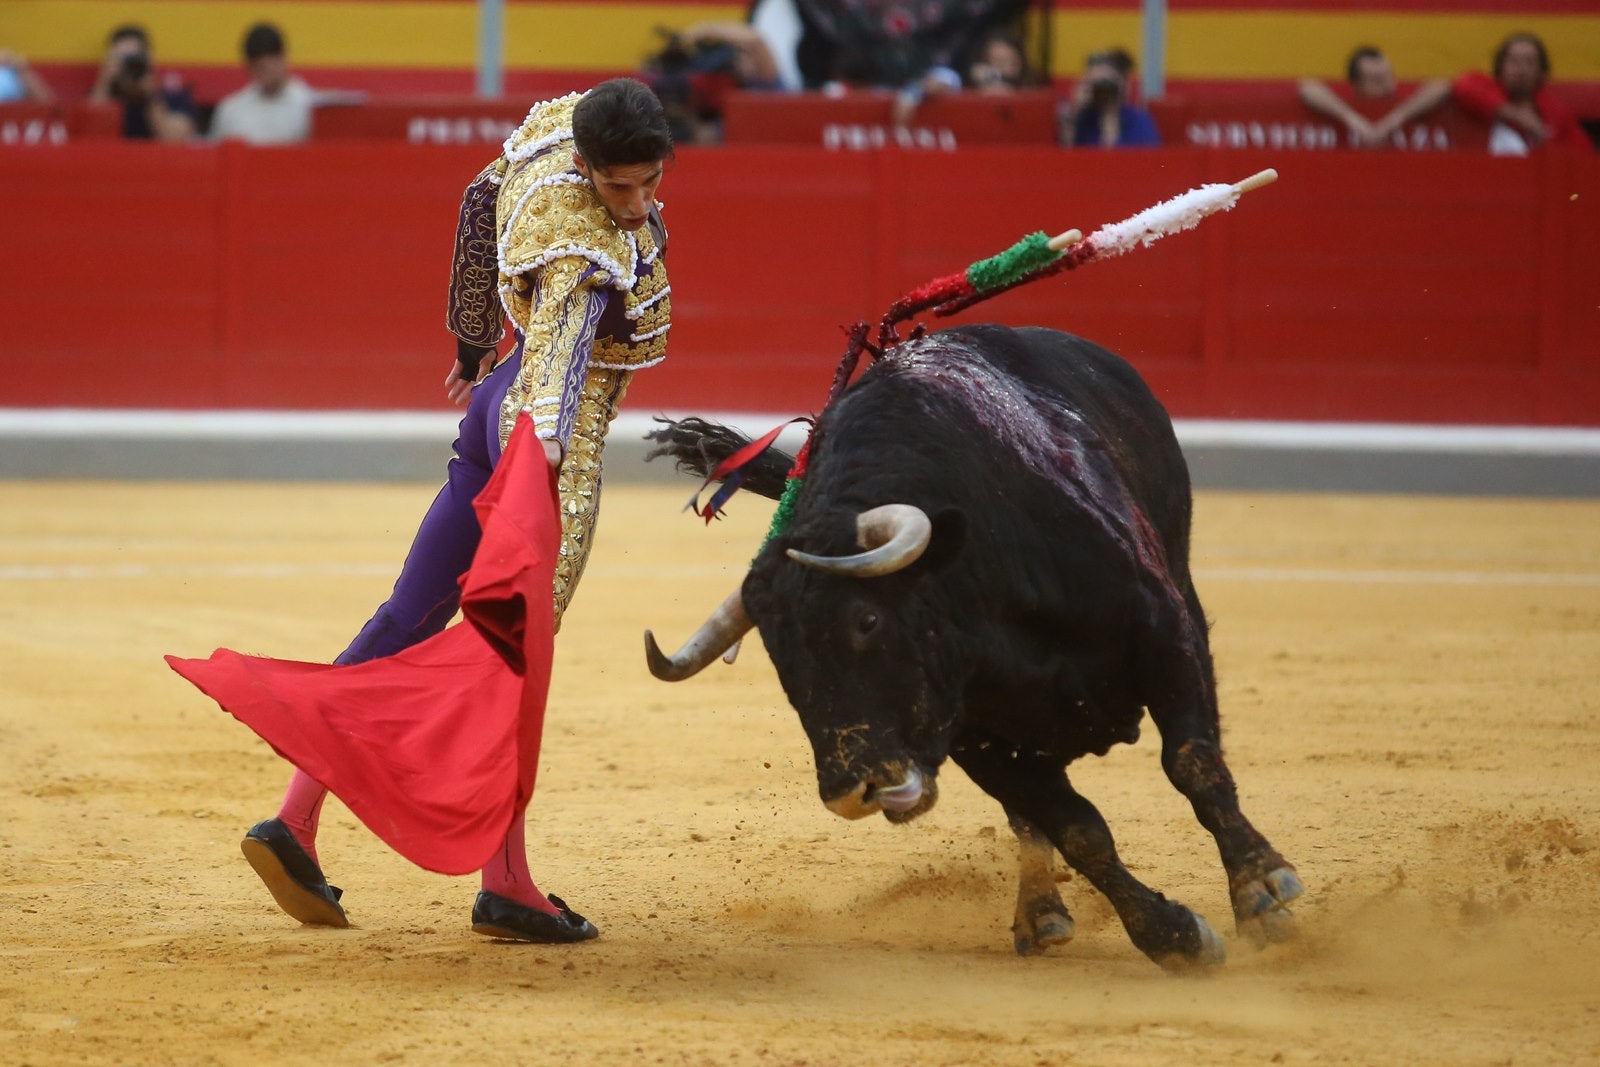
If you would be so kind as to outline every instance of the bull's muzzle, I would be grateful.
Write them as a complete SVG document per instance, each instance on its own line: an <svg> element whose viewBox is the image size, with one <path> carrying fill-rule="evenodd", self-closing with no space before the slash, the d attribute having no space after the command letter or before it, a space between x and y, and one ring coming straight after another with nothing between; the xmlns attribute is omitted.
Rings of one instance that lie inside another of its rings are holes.
<svg viewBox="0 0 1600 1067"><path fill-rule="evenodd" d="M887 785L866 781L857 782L850 792L825 800L825 805L833 812L847 819L859 819L883 811L894 813L910 811L921 802L924 790L924 777L918 768L912 764L901 781Z"/></svg>

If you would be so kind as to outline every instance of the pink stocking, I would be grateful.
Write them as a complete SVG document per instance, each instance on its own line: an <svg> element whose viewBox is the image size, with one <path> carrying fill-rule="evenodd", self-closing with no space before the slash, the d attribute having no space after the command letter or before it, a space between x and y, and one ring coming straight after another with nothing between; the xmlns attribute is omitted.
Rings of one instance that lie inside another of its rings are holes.
<svg viewBox="0 0 1600 1067"><path fill-rule="evenodd" d="M557 910L537 887L532 879L526 857L524 811L518 811L514 817L502 846L481 872L481 884L483 889L548 914L558 914Z"/></svg>
<svg viewBox="0 0 1600 1067"><path fill-rule="evenodd" d="M277 816L288 828L313 861L318 862L315 844L321 808L327 795L327 790L303 771L296 769Z"/></svg>

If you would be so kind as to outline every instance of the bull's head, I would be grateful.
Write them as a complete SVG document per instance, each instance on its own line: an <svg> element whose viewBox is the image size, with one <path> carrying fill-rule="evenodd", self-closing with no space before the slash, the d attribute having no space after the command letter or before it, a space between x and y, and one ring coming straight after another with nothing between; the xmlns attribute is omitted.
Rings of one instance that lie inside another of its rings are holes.
<svg viewBox="0 0 1600 1067"><path fill-rule="evenodd" d="M951 629L926 580L938 561L952 556L962 540L959 513L946 513L937 523L919 508L891 503L850 516L839 513L798 522L763 551L743 583L673 657L665 656L647 631L646 647L651 673L668 681L687 678L730 649L752 625L758 626L789 698L813 745L821 795L828 808L849 819L881 811L892 821L905 821L932 807L937 797L936 774L945 757L962 694L958 668L947 646Z"/></svg>

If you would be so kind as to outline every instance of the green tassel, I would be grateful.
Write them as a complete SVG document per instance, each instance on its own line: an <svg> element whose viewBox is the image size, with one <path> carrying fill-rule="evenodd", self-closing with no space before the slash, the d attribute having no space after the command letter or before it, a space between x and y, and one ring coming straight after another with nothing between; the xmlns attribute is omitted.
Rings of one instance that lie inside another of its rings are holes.
<svg viewBox="0 0 1600 1067"><path fill-rule="evenodd" d="M805 481L802 477L792 477L786 480L785 488L772 518L768 533L762 544L762 548L769 541L783 532L791 522L795 511L799 492Z"/></svg>
<svg viewBox="0 0 1600 1067"><path fill-rule="evenodd" d="M971 264L966 271L966 277L976 292L983 293L1008 285L1029 273L1054 262L1064 254L1048 247L1049 236L1040 231L1025 236L1008 249L994 256Z"/></svg>

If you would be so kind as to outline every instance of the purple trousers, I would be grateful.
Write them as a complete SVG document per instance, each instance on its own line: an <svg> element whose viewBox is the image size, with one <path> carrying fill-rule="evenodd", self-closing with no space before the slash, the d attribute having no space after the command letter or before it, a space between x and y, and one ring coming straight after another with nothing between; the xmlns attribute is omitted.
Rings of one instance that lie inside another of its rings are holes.
<svg viewBox="0 0 1600 1067"><path fill-rule="evenodd" d="M391 655L442 631L460 606L460 578L470 565L482 534L472 502L487 482L500 457L499 416L502 401L519 368L519 352L513 353L472 390L470 402L460 424L445 482L422 521L391 594L335 663L352 664Z"/></svg>

